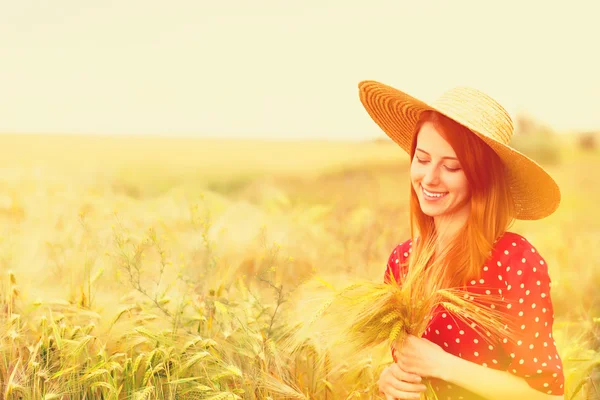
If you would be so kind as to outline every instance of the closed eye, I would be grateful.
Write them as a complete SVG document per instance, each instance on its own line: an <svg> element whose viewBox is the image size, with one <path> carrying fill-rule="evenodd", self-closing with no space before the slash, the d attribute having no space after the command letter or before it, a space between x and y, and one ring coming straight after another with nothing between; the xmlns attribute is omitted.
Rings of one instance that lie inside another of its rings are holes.
<svg viewBox="0 0 600 400"><path fill-rule="evenodd" d="M446 170L448 170L450 172L457 172L461 170L461 168L451 168L447 166L444 166Z"/></svg>
<svg viewBox="0 0 600 400"><path fill-rule="evenodd" d="M459 167L455 168L449 167L444 165L444 167L447 171L452 172L457 172L461 170L461 168ZM420 157L415 157L418 163L421 164L426 164L430 162L429 160L418 158Z"/></svg>

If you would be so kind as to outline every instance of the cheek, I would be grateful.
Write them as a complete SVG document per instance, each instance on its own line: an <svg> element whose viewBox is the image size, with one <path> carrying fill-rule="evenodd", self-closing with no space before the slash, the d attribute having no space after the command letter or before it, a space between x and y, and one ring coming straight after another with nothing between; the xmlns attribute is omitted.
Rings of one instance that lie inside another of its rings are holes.
<svg viewBox="0 0 600 400"><path fill-rule="evenodd" d="M420 181L423 177L424 175L421 169L417 164L413 162L411 165L410 170L410 175L411 181L415 182L416 181Z"/></svg>
<svg viewBox="0 0 600 400"><path fill-rule="evenodd" d="M451 180L453 190L461 195L467 196L468 195L470 191L469 189L469 185L465 175L461 173L461 176L453 176Z"/></svg>

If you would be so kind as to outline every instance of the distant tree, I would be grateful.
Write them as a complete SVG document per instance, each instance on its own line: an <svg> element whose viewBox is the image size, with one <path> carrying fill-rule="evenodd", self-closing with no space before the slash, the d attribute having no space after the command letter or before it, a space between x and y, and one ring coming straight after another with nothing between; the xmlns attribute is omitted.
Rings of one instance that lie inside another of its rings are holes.
<svg viewBox="0 0 600 400"><path fill-rule="evenodd" d="M515 118L515 133L511 143L517 150L530 157L536 161L543 164L556 164L560 162L560 147L557 143L555 133L552 128L546 124L541 122L530 115L525 113L519 113Z"/></svg>
<svg viewBox="0 0 600 400"><path fill-rule="evenodd" d="M517 114L515 118L515 135L542 135L549 136L554 134L554 130L547 125L548 124L543 123L527 113L522 112Z"/></svg>
<svg viewBox="0 0 600 400"><path fill-rule="evenodd" d="M586 132L582 134L581 134L579 138L579 147L584 150L595 150L598 146L598 137L600 136L600 132Z"/></svg>
<svg viewBox="0 0 600 400"><path fill-rule="evenodd" d="M534 121L532 117L523 113L519 113L515 118L515 135L525 135L529 134L533 131L534 127Z"/></svg>

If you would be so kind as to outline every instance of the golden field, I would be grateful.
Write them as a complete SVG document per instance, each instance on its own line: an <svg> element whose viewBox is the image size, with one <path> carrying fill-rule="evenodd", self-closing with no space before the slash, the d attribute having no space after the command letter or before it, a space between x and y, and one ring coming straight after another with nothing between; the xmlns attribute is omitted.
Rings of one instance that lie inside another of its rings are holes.
<svg viewBox="0 0 600 400"><path fill-rule="evenodd" d="M381 282L388 255L395 245L408 237L408 159L397 146L388 142L272 142L166 138L5 135L0 138L0 316L0 399L321 399L376 398L378 372L392 359L384 347L361 359L349 359L334 340L315 331L304 332L306 345L294 353L284 344L291 327L311 314L306 305L314 293L301 285L316 276L336 286L357 277ZM590 398L595 395L594 372L600 361L599 347L600 217L596 199L600 194L600 150L582 150L566 135L554 144L560 149L560 160L545 165L561 186L563 198L558 212L539 222L517 222L512 230L529 238L549 264L556 318L555 337L566 368L567 398Z"/></svg>

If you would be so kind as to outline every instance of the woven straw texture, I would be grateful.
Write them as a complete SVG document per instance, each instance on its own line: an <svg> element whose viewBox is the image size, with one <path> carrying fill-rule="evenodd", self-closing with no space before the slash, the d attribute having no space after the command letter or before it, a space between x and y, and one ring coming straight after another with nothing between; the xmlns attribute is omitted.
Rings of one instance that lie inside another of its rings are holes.
<svg viewBox="0 0 600 400"><path fill-rule="evenodd" d="M514 131L512 121L506 110L497 102L489 96L475 89L466 87L457 87L446 92L430 105L390 86L374 81L364 81L359 83L359 96L363 105L371 117L386 134L409 154L416 124L422 112L430 110L443 114L470 129L494 150L504 162L515 208L515 218L523 220L535 220L544 218L550 215L558 208L561 198L560 189L552 177L536 162L509 146Z"/></svg>

